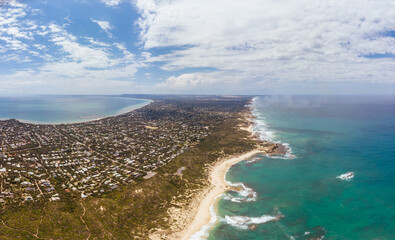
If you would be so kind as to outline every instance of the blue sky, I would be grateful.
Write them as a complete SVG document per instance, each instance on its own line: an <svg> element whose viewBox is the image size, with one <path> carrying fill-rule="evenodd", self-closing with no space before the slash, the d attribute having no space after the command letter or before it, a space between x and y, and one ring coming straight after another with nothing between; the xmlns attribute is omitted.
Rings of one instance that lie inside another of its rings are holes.
<svg viewBox="0 0 395 240"><path fill-rule="evenodd" d="M134 93L249 94L395 94L395 0L357 0L329 1L302 0L298 1L284 0L248 0L240 1L218 0L34 0L28 1L0 0L0 95L35 94L111 94Z"/></svg>

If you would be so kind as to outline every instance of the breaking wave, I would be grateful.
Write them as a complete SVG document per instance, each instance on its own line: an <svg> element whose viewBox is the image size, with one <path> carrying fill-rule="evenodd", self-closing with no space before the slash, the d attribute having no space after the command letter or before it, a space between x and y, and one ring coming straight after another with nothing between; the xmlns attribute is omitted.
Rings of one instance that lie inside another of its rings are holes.
<svg viewBox="0 0 395 240"><path fill-rule="evenodd" d="M253 224L257 224L255 225L266 223L272 221L277 221L282 216L278 216L265 215L258 217L238 216L226 216L223 218L221 218L221 221L236 228L246 230Z"/></svg>
<svg viewBox="0 0 395 240"><path fill-rule="evenodd" d="M285 148L286 153L281 155L271 155L270 158L285 159L292 159L296 157L293 153L292 150L292 149L288 143L275 142L277 143L281 143Z"/></svg>
<svg viewBox="0 0 395 240"><path fill-rule="evenodd" d="M350 180L354 178L354 172L349 172L342 174L336 177L337 178L343 180Z"/></svg>
<svg viewBox="0 0 395 240"><path fill-rule="evenodd" d="M259 157L252 157L251 159L245 161L250 164L250 163L254 163L262 159Z"/></svg>
<svg viewBox="0 0 395 240"><path fill-rule="evenodd" d="M214 209L214 205L210 205L210 212L211 218L209 223L205 225L197 232L190 237L191 240L205 240L209 235L210 230L214 227L217 222L221 222L242 230L247 230L253 225L258 225L273 221L277 221L284 216L280 213L275 215L263 215L259 217L237 216L229 216L219 217ZM254 122L253 128L253 132L258 134L259 139L282 144L285 148L287 154L281 155L272 155L271 158L291 159L295 157L292 153L292 150L289 144L280 142L275 140L277 134L265 123L265 117L256 109L255 104L258 98L254 97L250 106L251 106L251 112L256 117L250 120ZM230 191L237 193L235 194L225 193L219 196L223 199L238 203L252 202L257 200L257 193L253 189L246 186L242 182L234 183L225 180L227 184L231 187ZM252 163L262 158L257 157L253 157L246 162Z"/></svg>
<svg viewBox="0 0 395 240"><path fill-rule="evenodd" d="M242 183L233 183L225 180L230 187L231 185L231 190L229 191L237 192L238 196L239 197L235 197L229 194L230 193L225 193L222 198L222 199L227 200L238 203L247 202L251 202L256 201L257 197L257 193L251 188L247 187Z"/></svg>
<svg viewBox="0 0 395 240"><path fill-rule="evenodd" d="M255 118L251 119L254 123L253 128L253 132L257 133L259 134L259 138L263 141L265 140L271 142L278 143L284 146L285 148L286 153L282 155L273 155L269 157L273 158L286 159L291 159L295 158L295 156L292 151L292 149L288 143L283 143L280 141L276 141L276 134L265 121L265 117L255 106L257 99L258 98L254 97L250 106L251 106L251 111Z"/></svg>
<svg viewBox="0 0 395 240"><path fill-rule="evenodd" d="M198 232L194 233L190 238L190 240L205 240L209 236L209 232L210 230L215 224L218 220L218 217L214 209L214 205L212 204L210 207L209 212L210 210L210 222L202 227L201 228ZM216 198L223 196L221 195ZM215 200L214 202L216 202Z"/></svg>

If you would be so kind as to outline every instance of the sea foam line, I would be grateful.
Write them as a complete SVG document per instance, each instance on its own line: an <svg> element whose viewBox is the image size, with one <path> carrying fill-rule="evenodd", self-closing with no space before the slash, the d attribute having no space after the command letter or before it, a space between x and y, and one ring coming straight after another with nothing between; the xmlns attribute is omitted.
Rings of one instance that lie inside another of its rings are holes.
<svg viewBox="0 0 395 240"><path fill-rule="evenodd" d="M210 212L210 221L206 225L202 226L200 230L192 235L190 238L190 240L206 240L209 235L209 231L213 228L215 224L218 220L218 215L217 215L215 210L214 209L214 204L217 200L218 198L222 197L222 194L215 199L213 204L211 205L209 210Z"/></svg>
<svg viewBox="0 0 395 240"><path fill-rule="evenodd" d="M242 183L233 183L226 180L226 176L225 174L224 179L228 186L239 188L241 189L236 191L241 198L235 198L225 193L220 195L216 197L214 201L211 205L209 209L210 213L210 220L207 224L202 226L199 231L190 236L190 240L202 240L207 239L210 231L215 225L218 221L224 222L233 226L238 227L241 229L246 229L252 224L260 224L272 221L276 221L283 217L281 214L273 216L269 215L263 215L260 217L236 216L227 216L219 218L219 217L214 209L214 205L217 202L218 198L228 199L234 202L241 202L256 201L257 193L252 189L247 187ZM260 139L269 141L273 143L274 135L274 131L270 131L267 126L265 122L263 121L264 117L253 107L258 99L254 97L250 106L252 114L258 118L252 119L254 125L252 131L253 134L257 132L260 134ZM287 151L288 155L287 157L287 153L283 158L290 158L293 156L290 148L288 146ZM282 145L287 146L286 143ZM276 156L270 156L273 157L278 157Z"/></svg>
<svg viewBox="0 0 395 240"><path fill-rule="evenodd" d="M224 181L230 186L236 188L231 191L236 191L240 196L239 198L230 196L230 195L225 193L217 196L213 203L210 207L209 212L210 210L210 221L206 225L202 226L200 230L192 235L189 240L205 240L209 236L209 232L215 225L218 221L227 222L223 220L227 218L231 220L234 218L227 216L224 218L219 218L214 208L214 205L217 201L220 198L234 202L239 202L237 203L256 201L257 193L251 188L247 187L242 183L234 183L227 181L224 177ZM263 220L265 218L261 218L261 220L252 219L253 223L259 224L261 223L255 223ZM236 224L238 218L234 219L234 224ZM247 227L251 224L246 221ZM241 190L234 190L239 189ZM239 227L242 228L244 227Z"/></svg>
<svg viewBox="0 0 395 240"><path fill-rule="evenodd" d="M252 128L253 134L257 133L259 134L259 138L263 141L267 141L280 144L284 146L286 151L287 152L283 155L273 155L269 156L272 158L285 159L292 159L296 157L293 153L292 149L288 143L284 143L280 141L276 141L276 135L275 131L271 130L269 126L265 121L265 116L260 112L258 110L256 106L257 102L257 97L254 97L250 105L251 111L255 118L251 119L250 120L254 123Z"/></svg>

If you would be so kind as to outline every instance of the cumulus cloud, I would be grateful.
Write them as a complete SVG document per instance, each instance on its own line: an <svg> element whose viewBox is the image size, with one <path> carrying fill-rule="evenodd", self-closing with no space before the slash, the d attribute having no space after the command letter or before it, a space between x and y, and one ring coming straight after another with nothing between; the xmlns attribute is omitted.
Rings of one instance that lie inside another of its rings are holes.
<svg viewBox="0 0 395 240"><path fill-rule="evenodd" d="M120 4L122 0L101 0L101 2L102 2L106 5L112 7L114 7Z"/></svg>
<svg viewBox="0 0 395 240"><path fill-rule="evenodd" d="M264 81L283 81L287 82L310 81L349 81L353 82L366 81L370 82L375 81L395 83L395 58L367 58L367 56L377 54L395 54L395 36L387 33L395 31L395 2L391 0L376 1L372 0L358 0L326 1L304 0L297 1L283 0L251 0L239 1L217 0L196 0L137 0L136 5L141 15L137 23L140 28L141 43L147 51L158 48L171 49L168 53L151 56L148 61L162 63L162 69L169 71L191 68L201 68L210 67L218 69L218 74L213 77L221 81L222 76L228 76L230 71L236 71L235 79L242 77ZM199 80L188 75L168 78L163 86L193 86Z"/></svg>
<svg viewBox="0 0 395 240"><path fill-rule="evenodd" d="M182 92L188 92L192 93L198 91L198 92L211 93L217 94L219 89L222 91L228 91L233 92L235 87L238 88L250 81L248 76L244 73L240 73L223 71L215 71L209 72L186 73L175 76L168 77L164 82L158 83L155 87L159 89L166 89L171 91Z"/></svg>
<svg viewBox="0 0 395 240"><path fill-rule="evenodd" d="M0 74L0 83L3 90L25 85L24 89L33 89L34 84L54 87L58 84L62 89L83 88L97 82L97 86L104 86L102 91L117 89L126 91L139 68L145 68L144 73L152 71L151 75L140 74L141 78L133 83L145 85L147 90L166 91L188 91L192 94L196 88L202 93L212 90L214 94L226 89L229 94L235 91L245 93L268 86L294 86L333 83L333 86L352 85L376 83L395 84L395 0L343 0L335 1L297 0L248 0L240 1L218 0L133 0L134 6L124 5L130 7L131 17L128 23L137 17L135 28L125 29L139 35L137 40L117 31L126 25L104 20L108 13L97 16L86 14L80 24L90 30L84 34L69 18L52 19L52 14L47 14L48 6L41 2L30 6L28 1L0 0L0 62L15 63L13 69L5 68ZM99 0L109 8L101 9L112 14L121 9L113 8L122 5L122 0ZM79 7L80 1L70 1L71 9L64 9L65 13L72 13L74 8ZM254 86L243 92L244 86Z"/></svg>
<svg viewBox="0 0 395 240"><path fill-rule="evenodd" d="M200 85L204 85L211 84L217 82L218 79L212 77L205 74L198 73L198 74L194 73L190 73L188 74L183 74L177 77L173 76L169 77L166 81L161 83L156 86L160 87L164 87L176 90L182 90L187 89L191 87L196 87Z"/></svg>

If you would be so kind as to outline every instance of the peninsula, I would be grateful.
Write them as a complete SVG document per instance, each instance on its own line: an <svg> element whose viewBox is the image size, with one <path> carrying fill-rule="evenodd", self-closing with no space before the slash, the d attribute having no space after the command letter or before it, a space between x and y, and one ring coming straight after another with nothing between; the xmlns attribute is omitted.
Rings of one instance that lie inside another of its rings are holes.
<svg viewBox="0 0 395 240"><path fill-rule="evenodd" d="M171 218L173 223L169 230L161 231L156 232L149 237L152 239L171 239L188 240L193 236L194 236L205 227L210 228L212 223L211 209L219 197L228 190L236 190L234 186L230 186L225 180L226 174L231 166L241 161L247 160L257 154L274 155L283 155L287 153L284 145L259 140L259 135L253 132L253 122L249 119L253 118L250 110L246 105L246 109L241 112L241 121L237 128L240 130L249 133L246 138L256 142L256 146L250 150L245 152L227 156L220 158L209 166L208 173L209 182L201 191L196 193L190 202L182 208L172 212Z"/></svg>
<svg viewBox="0 0 395 240"><path fill-rule="evenodd" d="M134 97L152 99L152 103L139 109L120 115L83 123L52 125L39 125L10 120L0 121L0 222L0 237L27 239L104 239L144 239L157 237L188 236L207 222L208 208L216 197L226 189L226 184L222 181L229 166L259 151L273 152L279 149L278 145L260 141L247 130L251 123L246 117L249 113L248 104L252 97L238 96L184 96L127 95L123 97ZM192 226L186 226L185 222L194 219ZM189 214L185 213L190 210L194 210Z"/></svg>

